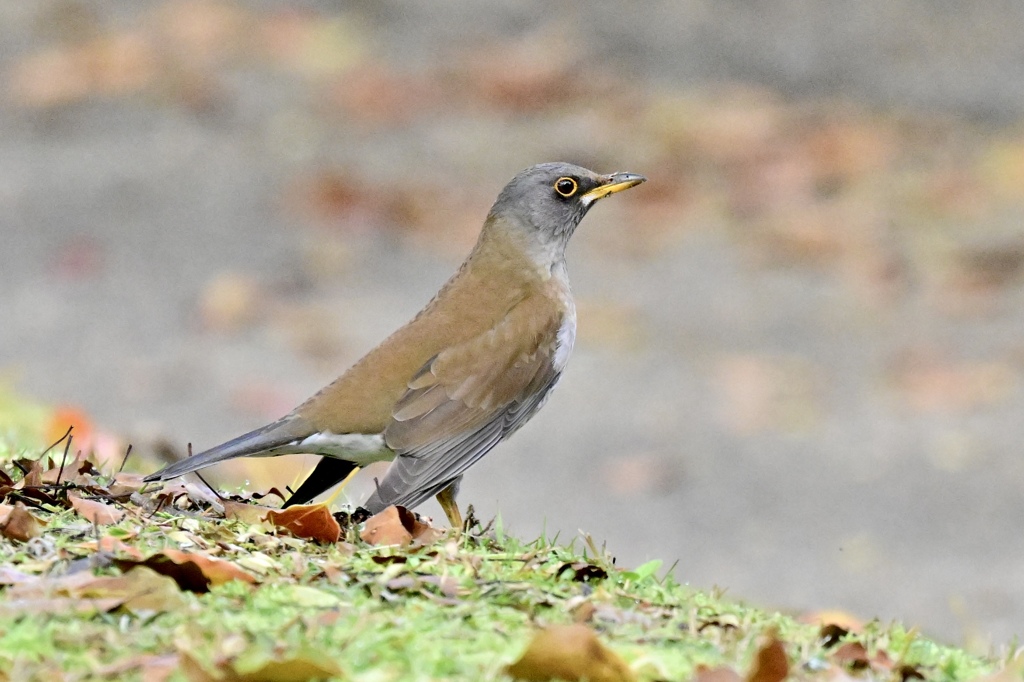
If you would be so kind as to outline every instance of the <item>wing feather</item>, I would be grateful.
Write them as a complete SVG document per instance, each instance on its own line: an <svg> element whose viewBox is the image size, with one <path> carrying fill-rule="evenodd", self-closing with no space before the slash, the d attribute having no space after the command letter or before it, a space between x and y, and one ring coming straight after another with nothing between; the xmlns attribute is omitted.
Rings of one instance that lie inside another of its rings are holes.
<svg viewBox="0 0 1024 682"><path fill-rule="evenodd" d="M467 342L443 351L424 366L409 383L409 388L395 406L392 420L385 431L385 441L398 455L365 506L374 513L393 503L413 507L442 489L533 415L561 374L554 360L562 325L572 322L550 298L537 296L521 302L494 328Z"/></svg>

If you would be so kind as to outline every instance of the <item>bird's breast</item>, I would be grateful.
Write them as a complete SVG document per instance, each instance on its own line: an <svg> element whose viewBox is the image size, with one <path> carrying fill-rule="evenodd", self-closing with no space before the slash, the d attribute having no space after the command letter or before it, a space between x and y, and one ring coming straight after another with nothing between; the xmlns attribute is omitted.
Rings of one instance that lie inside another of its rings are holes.
<svg viewBox="0 0 1024 682"><path fill-rule="evenodd" d="M574 303L570 297L566 302L566 310L556 336L556 345L552 362L557 372L561 373L565 368L574 346L576 335L576 312Z"/></svg>

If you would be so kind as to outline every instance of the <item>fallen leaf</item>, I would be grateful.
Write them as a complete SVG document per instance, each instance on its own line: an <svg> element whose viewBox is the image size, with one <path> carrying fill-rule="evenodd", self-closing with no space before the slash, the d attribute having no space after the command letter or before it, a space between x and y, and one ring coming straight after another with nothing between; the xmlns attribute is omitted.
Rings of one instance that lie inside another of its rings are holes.
<svg viewBox="0 0 1024 682"><path fill-rule="evenodd" d="M115 559L114 563L123 570L129 570L134 566L145 566L163 575L173 578L182 589L198 593L208 592L210 586L217 586L233 580L240 580L254 585L258 581L254 576L230 562L200 554L171 549L165 549L143 560L131 559Z"/></svg>
<svg viewBox="0 0 1024 682"><path fill-rule="evenodd" d="M747 677L747 682L781 682L788 676L789 666L784 647L781 642L774 633L770 635L770 640L758 650L753 666Z"/></svg>
<svg viewBox="0 0 1024 682"><path fill-rule="evenodd" d="M23 503L17 502L0 522L0 532L5 538L16 541L25 542L40 535L43 524L36 517L29 513Z"/></svg>
<svg viewBox="0 0 1024 682"><path fill-rule="evenodd" d="M143 560L143 554L139 549L124 542L122 538L111 536L102 536L99 541L93 540L86 541L76 545L76 547L88 550L104 552L110 554L122 554L134 559ZM124 537L132 537L136 534L132 533Z"/></svg>
<svg viewBox="0 0 1024 682"><path fill-rule="evenodd" d="M410 530L403 523L397 507L392 505L367 520L363 530L360 535L361 539L371 545L405 545L411 542L412 536Z"/></svg>
<svg viewBox="0 0 1024 682"><path fill-rule="evenodd" d="M459 95L471 97L501 111L531 112L571 101L591 90L600 80L600 74L591 72L584 77L578 77L585 64L579 63L579 51L565 35L544 32L524 40L520 39L510 43L490 43L486 48L474 50L454 62L455 71L448 80L455 80L460 83ZM518 65L514 70L506 67L511 63Z"/></svg>
<svg viewBox="0 0 1024 682"><path fill-rule="evenodd" d="M275 510L271 507L225 499L222 501L226 518L240 521L251 524L257 524L267 520L268 513Z"/></svg>
<svg viewBox="0 0 1024 682"><path fill-rule="evenodd" d="M820 629L819 634L822 647L827 649L832 647L839 643L845 636L849 634L850 630L835 624L826 624Z"/></svg>
<svg viewBox="0 0 1024 682"><path fill-rule="evenodd" d="M1021 279L1024 269L1024 241L1017 239L1011 242L995 243L962 248L956 255L955 262L948 282L963 293L992 293L1011 286Z"/></svg>
<svg viewBox="0 0 1024 682"><path fill-rule="evenodd" d="M926 679L925 675L915 666L905 664L900 666L897 670L900 680L900 682L906 682L912 679L918 679L922 680Z"/></svg>
<svg viewBox="0 0 1024 682"><path fill-rule="evenodd" d="M118 576L105 576L97 577L87 572L74 573L58 578L44 578L14 585L7 590L3 604L4 613L32 613L36 612L59 613L63 610L78 613L89 613L110 611L119 607L124 607L137 613L163 612L179 608L183 605L181 593L174 581L147 568L134 568Z"/></svg>
<svg viewBox="0 0 1024 682"><path fill-rule="evenodd" d="M60 482L73 482L85 486L93 484L94 480L91 474L99 474L98 470L90 455L84 454L83 450L78 450L77 454L69 461L64 461L63 455L50 470L42 472L41 477L43 484L52 484ZM77 448L79 442L76 435L75 444Z"/></svg>
<svg viewBox="0 0 1024 682"><path fill-rule="evenodd" d="M113 482L107 487L112 497L119 497L135 493L142 489L146 484L143 480L145 474L125 472L119 472L113 476Z"/></svg>
<svg viewBox="0 0 1024 682"><path fill-rule="evenodd" d="M316 504L312 505L297 505L281 510L272 510L268 512L267 519L278 527L287 530L298 538L310 539L324 544L339 542L341 531L340 525L334 518L326 504Z"/></svg>
<svg viewBox="0 0 1024 682"><path fill-rule="evenodd" d="M122 679L126 674L137 670L141 672L142 678L146 682L164 682L180 667L177 654L166 655L144 654L137 654L103 667L95 671L97 677L104 679Z"/></svg>
<svg viewBox="0 0 1024 682"><path fill-rule="evenodd" d="M536 634L519 660L506 668L506 673L516 679L528 680L532 682L545 682L551 680L602 682L632 682L635 678L631 670L620 657L605 647L590 628L581 624L555 626L542 630Z"/></svg>
<svg viewBox="0 0 1024 682"><path fill-rule="evenodd" d="M379 63L372 63L344 73L329 93L330 101L344 111L347 120L357 121L365 126L377 128L406 123L424 114L439 103L439 89L436 83L428 82L419 74L402 74L386 68Z"/></svg>
<svg viewBox="0 0 1024 682"><path fill-rule="evenodd" d="M19 599L8 598L0 602L0 617L7 619L28 615L53 614L63 615L74 614L88 617L95 614L110 612L122 604L123 600L119 598L107 598L91 599L75 597L55 597L53 598Z"/></svg>
<svg viewBox="0 0 1024 682"><path fill-rule="evenodd" d="M832 659L839 664L846 666L854 670L862 670L870 667L871 662L866 648L860 642L846 642L837 648L831 655Z"/></svg>
<svg viewBox="0 0 1024 682"><path fill-rule="evenodd" d="M115 95L130 93L146 86L156 75L157 56L144 35L123 34L99 37L86 43L71 47L50 48L24 57L16 64L10 75L9 86L11 96L21 105L32 107L52 107L83 100L94 94Z"/></svg>
<svg viewBox="0 0 1024 682"><path fill-rule="evenodd" d="M434 528L428 524L421 521L414 514L404 507L392 505L367 520L360 536L362 540L372 545L408 545L413 544L424 545L432 543L444 535L444 530Z"/></svg>
<svg viewBox="0 0 1024 682"><path fill-rule="evenodd" d="M23 489L42 486L43 482L42 476L43 470L43 464L42 460L38 460L26 462L23 459L20 463L24 466L27 462L28 469L23 478L14 485L14 489Z"/></svg>
<svg viewBox="0 0 1024 682"><path fill-rule="evenodd" d="M986 406L998 405L1014 392L1018 381L1017 373L1011 365L995 361L957 362L944 357L938 352L926 348L909 350L897 356L889 370L889 381L909 407L920 412L962 412Z"/></svg>
<svg viewBox="0 0 1024 682"><path fill-rule="evenodd" d="M301 682L340 677L342 672L339 666L322 652L307 649L270 659L265 649L252 647L237 655L219 657L214 664L201 663L187 650L180 651L181 668L190 682Z"/></svg>
<svg viewBox="0 0 1024 682"><path fill-rule="evenodd" d="M170 577L158 573L146 567L138 566L122 575L111 579L103 588L107 591L116 591L126 596L119 608L141 616L148 616L159 613L166 613L183 608L186 603L177 583ZM97 597L106 596L101 592Z"/></svg>
<svg viewBox="0 0 1024 682"><path fill-rule="evenodd" d="M118 523L125 516L125 512L109 505L95 500L87 500L74 493L69 491L68 499L73 509L81 516L93 523L99 525L109 525Z"/></svg>

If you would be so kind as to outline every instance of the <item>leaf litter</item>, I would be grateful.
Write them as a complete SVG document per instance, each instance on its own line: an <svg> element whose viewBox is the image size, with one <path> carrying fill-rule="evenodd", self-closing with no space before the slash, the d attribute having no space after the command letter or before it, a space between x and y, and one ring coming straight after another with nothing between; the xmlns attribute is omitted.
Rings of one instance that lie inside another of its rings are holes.
<svg viewBox="0 0 1024 682"><path fill-rule="evenodd" d="M80 452L71 458L69 433L63 455L8 462L0 471L0 552L0 673L52 676L53 671L118 679L273 680L401 678L427 670L432 678L624 681L694 679L700 682L778 682L790 675L831 680L866 674L876 677L970 679L997 669L997 664L925 641L914 631L870 622L853 632L839 624L798 622L783 615L763 612L676 584L657 560L628 570L616 566L614 558L585 535L581 549L541 540L526 544L475 520L460 534L433 527L430 520L395 506L367 519L357 511L332 514L325 504L280 509L255 502L284 497L279 491L226 495L187 481L146 487L137 473L110 471Z"/></svg>

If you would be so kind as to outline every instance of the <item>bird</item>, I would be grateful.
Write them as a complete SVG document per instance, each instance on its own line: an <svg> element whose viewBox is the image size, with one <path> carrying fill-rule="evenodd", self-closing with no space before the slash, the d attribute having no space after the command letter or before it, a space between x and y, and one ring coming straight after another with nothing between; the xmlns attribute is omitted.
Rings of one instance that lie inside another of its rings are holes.
<svg viewBox="0 0 1024 682"><path fill-rule="evenodd" d="M464 525L456 498L463 475L473 464L526 423L542 407L566 367L576 337L576 312L565 263L565 248L582 219L598 200L647 181L643 175L624 172L600 174L568 162L538 164L521 171L502 189L488 213L475 246L455 274L413 319L393 333L334 381L280 419L207 450L181 460L145 477L146 482L168 480L236 457L320 454L317 466L285 503L285 507L312 502L315 497L345 480L353 471L377 461L392 462L362 507L374 515L394 504L413 508L435 495L453 529Z"/></svg>

